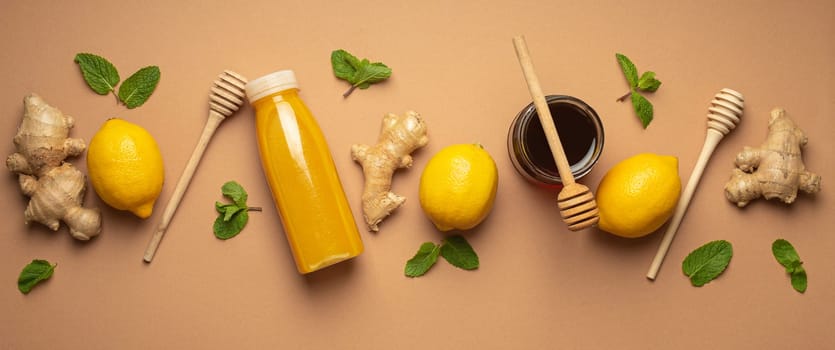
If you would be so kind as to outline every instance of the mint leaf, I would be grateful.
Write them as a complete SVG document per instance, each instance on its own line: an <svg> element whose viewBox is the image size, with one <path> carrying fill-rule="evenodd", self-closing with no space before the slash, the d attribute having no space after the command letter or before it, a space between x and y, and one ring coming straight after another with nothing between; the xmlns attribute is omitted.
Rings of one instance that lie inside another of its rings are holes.
<svg viewBox="0 0 835 350"><path fill-rule="evenodd" d="M479 259L477 255L465 238L459 235L456 235L445 238L440 249L440 255L452 265L465 270L472 270L479 267Z"/></svg>
<svg viewBox="0 0 835 350"><path fill-rule="evenodd" d="M350 80L354 77L360 62L357 58L346 51L341 49L337 50L334 50L331 55L331 61L334 74L337 78L345 80Z"/></svg>
<svg viewBox="0 0 835 350"><path fill-rule="evenodd" d="M631 93L631 100L635 111L642 123L643 128L646 129L647 127L653 119L653 105L645 98L634 90Z"/></svg>
<svg viewBox="0 0 835 350"><path fill-rule="evenodd" d="M690 278L692 285L700 287L719 276L727 267L732 257L733 253L731 244L727 241L723 240L717 240L708 243L691 252L684 260L682 264L682 271Z"/></svg>
<svg viewBox="0 0 835 350"><path fill-rule="evenodd" d="M75 56L74 61L79 65L84 79L90 88L97 93L101 95L105 95L114 90L116 85L120 82L120 77L117 70L109 61L102 57L93 54L85 53L80 53Z"/></svg>
<svg viewBox="0 0 835 350"><path fill-rule="evenodd" d="M149 66L141 69L126 79L119 88L118 95L119 99L130 109L143 105L154 91L160 79L160 69L156 66Z"/></svg>
<svg viewBox="0 0 835 350"><path fill-rule="evenodd" d="M222 194L235 202L239 206L246 207L246 203L248 196L246 192L241 185L234 181L227 181L222 187Z"/></svg>
<svg viewBox="0 0 835 350"><path fill-rule="evenodd" d="M630 86L634 88L638 86L638 75L637 70L635 66L629 58L622 54L616 52L616 58Z"/></svg>
<svg viewBox="0 0 835 350"><path fill-rule="evenodd" d="M772 247L772 252L777 261L783 266L787 268L787 269L795 267L795 264L801 262L798 254L794 248L789 242L784 239L778 239L773 242Z"/></svg>
<svg viewBox="0 0 835 350"><path fill-rule="evenodd" d="M366 89L372 84L377 83L389 78L392 73L391 69L384 64L379 62L372 63L367 59L360 60L346 51L341 49L331 52L331 63L334 74L337 78L348 81L352 86L342 96L347 97L357 88Z"/></svg>
<svg viewBox="0 0 835 350"><path fill-rule="evenodd" d="M807 275L805 269L798 267L800 268L791 274L791 283L793 288L797 291L801 293L805 292L807 288Z"/></svg>
<svg viewBox="0 0 835 350"><path fill-rule="evenodd" d="M228 220L224 220L225 216L221 215L214 221L213 229L216 237L220 239L225 240L234 237L240 233L248 220L248 213L245 209L236 213Z"/></svg>
<svg viewBox="0 0 835 350"><path fill-rule="evenodd" d="M57 264L52 264L45 260L38 260L36 259L23 268L18 279L18 289L24 294L28 294L35 285L51 277Z"/></svg>
<svg viewBox="0 0 835 350"><path fill-rule="evenodd" d="M408 260L403 271L407 277L418 277L424 275L436 262L440 251L439 246L431 242L425 242L420 247L414 257Z"/></svg>
<svg viewBox="0 0 835 350"><path fill-rule="evenodd" d="M793 245L784 239L776 239L772 245L772 252L776 260L784 267L791 277L791 283L794 289L801 293L805 292L807 285L807 275L800 258Z"/></svg>
<svg viewBox="0 0 835 350"><path fill-rule="evenodd" d="M638 81L637 86L641 90L650 92L654 92L661 86L661 82L655 78L655 73L651 71L647 71L643 73Z"/></svg>

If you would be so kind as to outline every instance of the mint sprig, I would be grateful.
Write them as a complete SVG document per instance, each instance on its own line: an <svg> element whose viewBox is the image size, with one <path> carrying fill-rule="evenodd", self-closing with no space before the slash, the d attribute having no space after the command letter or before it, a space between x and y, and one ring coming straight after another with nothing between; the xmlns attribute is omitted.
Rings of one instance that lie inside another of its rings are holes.
<svg viewBox="0 0 835 350"><path fill-rule="evenodd" d="M631 60L626 56L616 52L616 58L623 72L630 87L630 91L616 100L621 102L630 96L635 111L642 123L643 128L646 129L654 117L654 110L652 105L645 97L640 94L640 91L649 92L654 92L660 87L661 83L655 76L655 72L647 71L639 76L637 68Z"/></svg>
<svg viewBox="0 0 835 350"><path fill-rule="evenodd" d="M332 51L331 58L332 68L335 76L340 79L347 80L352 86L342 96L346 98L357 88L366 89L372 84L380 82L389 78L392 72L391 69L384 64L379 62L371 62L367 59L361 60L344 50L341 49Z"/></svg>
<svg viewBox="0 0 835 350"><path fill-rule="evenodd" d="M437 261L439 254L452 265L465 270L473 270L479 268L479 258L471 246L464 237L458 235L445 238L440 245L430 242L424 242L413 257L407 261L404 270L404 274L408 277L418 277L424 275Z"/></svg>
<svg viewBox="0 0 835 350"><path fill-rule="evenodd" d="M784 239L776 239L772 245L772 252L775 258L785 269L791 278L791 283L794 289L803 294L807 288L807 275L800 258L793 245Z"/></svg>
<svg viewBox="0 0 835 350"><path fill-rule="evenodd" d="M230 204L226 204L219 202L215 202L215 209L219 214L213 225L213 229L215 236L219 239L225 240L234 237L240 233L248 221L248 211L261 211L261 207L248 207L246 202L249 197L241 185L233 181L228 181L222 187L222 194L234 202Z"/></svg>
<svg viewBox="0 0 835 350"><path fill-rule="evenodd" d="M17 284L18 284L18 289L24 294L28 294L34 286L51 277L57 264L51 264L49 261L36 259L24 267L19 276Z"/></svg>
<svg viewBox="0 0 835 350"><path fill-rule="evenodd" d="M682 272L690 278L692 285L700 287L714 279L724 272L730 261L733 255L732 245L728 241L722 240L717 240L708 243L691 252L682 263Z"/></svg>
<svg viewBox="0 0 835 350"><path fill-rule="evenodd" d="M84 80L93 91L101 95L105 95L112 92L117 99L117 103L123 103L127 108L132 109L144 104L154 91L160 79L160 69L156 66L149 66L141 69L125 80L119 88L117 93L116 86L120 81L119 73L113 64L103 57L88 53L78 53L74 60L80 67Z"/></svg>

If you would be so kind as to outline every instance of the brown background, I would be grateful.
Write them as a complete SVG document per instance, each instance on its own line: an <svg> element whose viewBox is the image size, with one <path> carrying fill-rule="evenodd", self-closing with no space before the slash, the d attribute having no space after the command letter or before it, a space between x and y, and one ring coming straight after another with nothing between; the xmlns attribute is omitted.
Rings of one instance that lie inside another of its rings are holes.
<svg viewBox="0 0 835 350"><path fill-rule="evenodd" d="M118 3L114 1L3 1L0 5L0 64L5 82L0 86L0 155L10 154L25 95L35 91L78 121L71 135L88 140L108 117L120 117L145 127L156 138L166 163L165 187L152 217L144 221L106 207L91 190L84 204L103 208L104 233L91 243L73 241L65 227L54 233L39 225L25 226L21 217L27 201L19 191L15 175L2 176L4 222L0 247L0 340L1 349L356 348L774 349L788 347L823 349L835 344L835 235L832 230L835 132L835 3L828 1L567 2L563 1L252 1L155 1ZM430 128L431 144L416 154L414 168L396 173L393 189L409 200L373 234L362 231L366 252L359 258L305 277L297 274L260 168L254 136L253 110L248 106L222 125L209 148L153 264L141 263L142 253L205 122L208 89L214 77L228 67L252 79L279 69L295 69L305 100L325 132L358 222L362 173L349 157L350 144L374 142L383 113L414 109L423 114ZM640 151L677 155L685 183L703 142L707 104L723 86L745 93L744 121L717 148L656 283L644 277L662 233L635 240L620 239L596 230L569 233L559 219L554 193L526 184L509 163L504 140L510 120L530 101L510 40L515 34L525 34L545 92L578 96L593 106L603 119L607 133L604 153L596 169L583 181L594 190L608 167ZM421 211L416 197L420 173L430 157L447 144L481 142L496 160L501 177L496 205L487 220L467 236L481 257L481 269L467 273L441 261L421 279L403 277L403 265L422 242L442 239ZM791 207L759 200L741 211L723 198L722 189L737 151L763 141L770 109L784 106L810 136L804 156L807 167L823 176L823 191L815 196L802 195ZM93 52L109 58L125 77L147 64L161 67L162 81L146 105L132 111L115 104L112 96L98 96L86 86L72 57L79 52ZM222 182L235 179L249 191L250 203L267 209L253 215L242 235L225 242L212 237L211 227ZM644 131L629 104L613 101L628 89L613 55L619 51L631 57L640 71L654 70L664 85L648 98L656 107L656 120ZM395 72L389 81L341 98L347 84L332 77L329 53L338 48L387 63ZM735 255L726 273L703 288L692 287L680 271L681 260L693 249L715 238L732 241ZM770 243L781 237L791 240L806 263L810 287L804 295L793 291L787 276L771 255ZM22 267L36 257L59 263L53 278L24 296L13 285ZM83 157L71 161L86 171Z"/></svg>

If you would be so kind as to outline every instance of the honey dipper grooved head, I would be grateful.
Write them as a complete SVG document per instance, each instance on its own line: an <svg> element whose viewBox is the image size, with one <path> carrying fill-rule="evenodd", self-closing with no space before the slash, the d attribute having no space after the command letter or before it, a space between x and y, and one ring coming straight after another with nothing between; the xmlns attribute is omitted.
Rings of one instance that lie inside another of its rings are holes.
<svg viewBox="0 0 835 350"><path fill-rule="evenodd" d="M719 93L717 93L712 101L707 114L708 119L707 123L708 129L712 129L717 131L726 136L740 122L740 118L743 112L744 104L744 98L742 94L736 91L724 87Z"/></svg>
<svg viewBox="0 0 835 350"><path fill-rule="evenodd" d="M558 205L563 221L567 224L570 230L575 231L590 227L598 223L599 218L599 214L596 201L593 195L587 187L577 183L565 186L560 192L557 199Z"/></svg>
<svg viewBox="0 0 835 350"><path fill-rule="evenodd" d="M245 86L247 82L246 78L232 71L227 70L216 78L211 89L210 102L210 109L226 117L228 117L238 110L245 100Z"/></svg>

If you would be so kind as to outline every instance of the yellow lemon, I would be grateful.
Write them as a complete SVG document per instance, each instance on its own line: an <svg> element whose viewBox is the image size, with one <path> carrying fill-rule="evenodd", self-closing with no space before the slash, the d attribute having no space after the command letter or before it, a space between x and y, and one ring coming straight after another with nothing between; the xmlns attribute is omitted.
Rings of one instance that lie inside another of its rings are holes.
<svg viewBox="0 0 835 350"><path fill-rule="evenodd" d="M639 154L619 162L605 174L597 190L596 198L600 214L599 229L622 237L633 238L644 236L655 231L669 219L675 208L680 195L681 184L678 172L678 158L652 154Z"/></svg>
<svg viewBox="0 0 835 350"><path fill-rule="evenodd" d="M88 174L93 188L102 200L112 207L121 210L127 210L144 219L151 215L154 204L162 189L164 177L163 161L156 141L145 129L135 124L119 119L112 118L106 121L90 141L87 157Z"/></svg>
<svg viewBox="0 0 835 350"><path fill-rule="evenodd" d="M446 147L433 156L424 169L420 179L419 198L422 209L440 231L448 231L453 229L466 230L473 228L485 219L492 208L497 190L498 174L496 165L490 154L477 144L460 144Z"/></svg>

